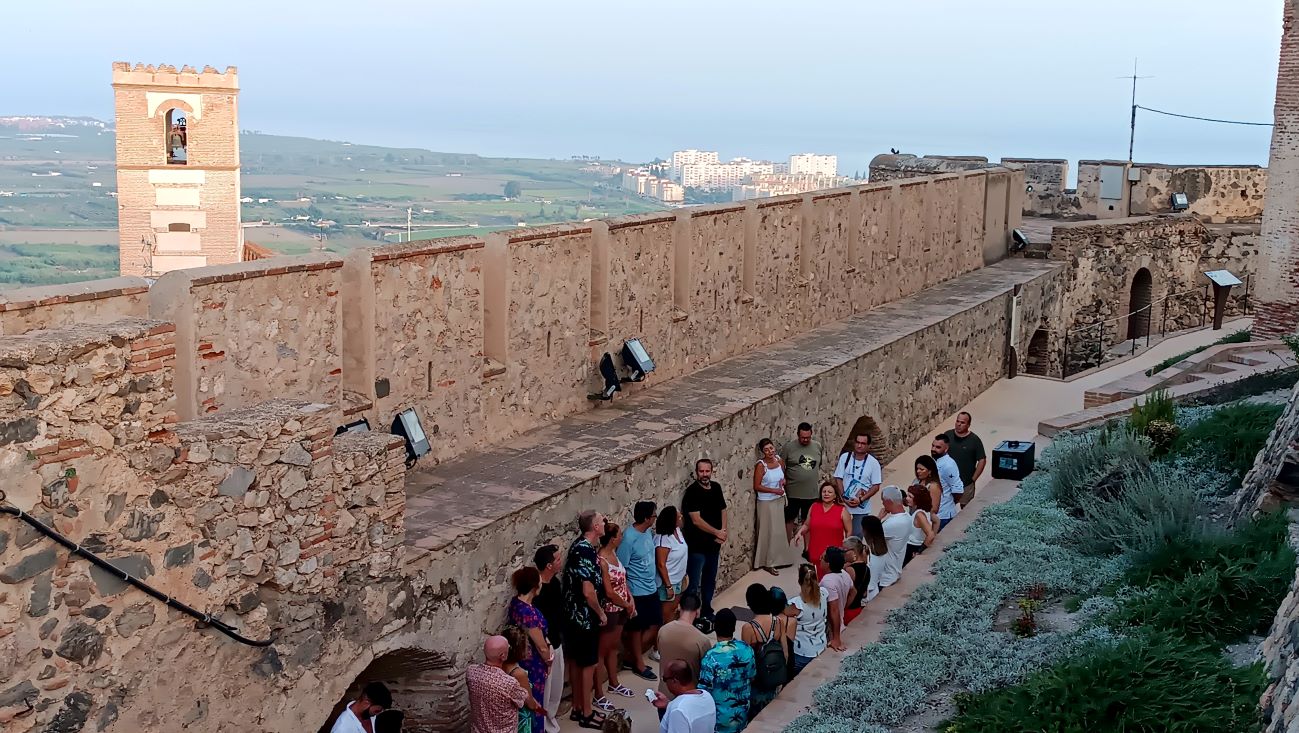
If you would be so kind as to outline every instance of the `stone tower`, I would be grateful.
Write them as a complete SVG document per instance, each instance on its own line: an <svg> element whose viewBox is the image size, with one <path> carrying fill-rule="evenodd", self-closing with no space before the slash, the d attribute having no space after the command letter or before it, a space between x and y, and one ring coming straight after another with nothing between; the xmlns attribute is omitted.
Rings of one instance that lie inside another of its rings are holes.
<svg viewBox="0 0 1299 733"><path fill-rule="evenodd" d="M235 66L221 73L209 66L199 73L190 67L152 66L114 62L112 83L115 97L116 146L120 270L122 275L155 277L171 270L241 261L243 246L240 205L240 166L237 112L238 80Z"/></svg>
<svg viewBox="0 0 1299 733"><path fill-rule="evenodd" d="M1283 26L1274 109L1274 125L1267 174L1267 191L1262 223L1261 274L1257 308L1253 332L1256 338L1272 338L1295 332L1299 321L1299 31L1296 0L1287 0L1284 4Z"/></svg>

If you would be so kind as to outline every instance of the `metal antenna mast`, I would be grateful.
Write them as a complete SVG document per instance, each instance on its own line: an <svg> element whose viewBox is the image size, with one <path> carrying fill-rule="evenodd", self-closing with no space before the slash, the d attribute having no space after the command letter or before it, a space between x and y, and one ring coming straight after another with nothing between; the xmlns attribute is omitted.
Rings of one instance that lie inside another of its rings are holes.
<svg viewBox="0 0 1299 733"><path fill-rule="evenodd" d="M1132 85L1131 105L1130 114L1130 128L1129 153L1128 162L1132 163L1134 159L1133 156L1135 136L1135 130L1136 116L1138 107L1136 103L1136 92L1138 79L1144 79L1155 78L1151 76L1137 76L1137 60L1134 56L1133 72L1131 76L1118 77L1116 78L1131 79Z"/></svg>

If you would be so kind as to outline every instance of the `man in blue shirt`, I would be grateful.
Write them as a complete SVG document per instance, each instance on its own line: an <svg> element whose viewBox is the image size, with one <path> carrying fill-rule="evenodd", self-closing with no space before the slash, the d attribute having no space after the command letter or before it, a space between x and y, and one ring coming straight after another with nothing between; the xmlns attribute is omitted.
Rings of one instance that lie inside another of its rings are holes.
<svg viewBox="0 0 1299 733"><path fill-rule="evenodd" d="M633 511L633 525L625 530L617 555L626 570L628 587L636 607L636 616L628 621L624 630L625 640L624 647L629 653L629 660L623 665L645 680L655 681L658 676L644 663L644 650L653 644L662 621L661 603L658 597L655 549L652 533L657 516L655 502L641 501L635 504Z"/></svg>

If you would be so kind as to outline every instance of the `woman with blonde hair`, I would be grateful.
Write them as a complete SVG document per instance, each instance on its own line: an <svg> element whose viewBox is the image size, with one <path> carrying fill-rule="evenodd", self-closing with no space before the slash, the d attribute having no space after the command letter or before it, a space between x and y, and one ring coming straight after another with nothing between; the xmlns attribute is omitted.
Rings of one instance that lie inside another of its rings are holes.
<svg viewBox="0 0 1299 733"><path fill-rule="evenodd" d="M887 560L887 542L883 532L882 521L873 514L864 518L862 522L864 537L848 537L844 545L846 563L845 571L853 581L853 593L845 610L845 623L849 623L861 613L862 606L873 599L879 592L879 580Z"/></svg>
<svg viewBox="0 0 1299 733"><path fill-rule="evenodd" d="M819 584L818 569L810 563L803 563L798 570L799 593L790 600L790 604L798 609L794 639L792 662L792 676L797 674L827 647L827 607L824 600L825 595Z"/></svg>

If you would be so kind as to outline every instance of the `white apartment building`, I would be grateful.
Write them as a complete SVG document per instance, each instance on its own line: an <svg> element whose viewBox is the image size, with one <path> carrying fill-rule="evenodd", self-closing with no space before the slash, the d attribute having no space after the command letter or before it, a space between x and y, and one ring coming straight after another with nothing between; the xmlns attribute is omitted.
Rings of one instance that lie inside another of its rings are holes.
<svg viewBox="0 0 1299 733"><path fill-rule="evenodd" d="M644 169L632 169L623 173L622 180L622 188L628 192L657 199L666 203L681 203L684 199L684 187L674 182L654 176Z"/></svg>
<svg viewBox="0 0 1299 733"><path fill-rule="evenodd" d="M808 174L812 175L831 176L837 175L837 156L809 153L790 155L788 173L792 175Z"/></svg>
<svg viewBox="0 0 1299 733"><path fill-rule="evenodd" d="M772 174L775 164L768 161L756 161L744 158L739 158L726 163L700 164L688 164L683 166L680 181L684 187L710 190L722 188L731 188L741 183L750 176Z"/></svg>
<svg viewBox="0 0 1299 733"><path fill-rule="evenodd" d="M681 151L674 151L671 156L671 178L678 182L682 182L683 168L688 165L706 165L719 163L719 154L715 151L703 151L690 149Z"/></svg>
<svg viewBox="0 0 1299 733"><path fill-rule="evenodd" d="M741 184L732 187L732 201L738 201L776 196L805 193L851 185L852 179L845 177L810 174L772 174L768 175L755 175Z"/></svg>

